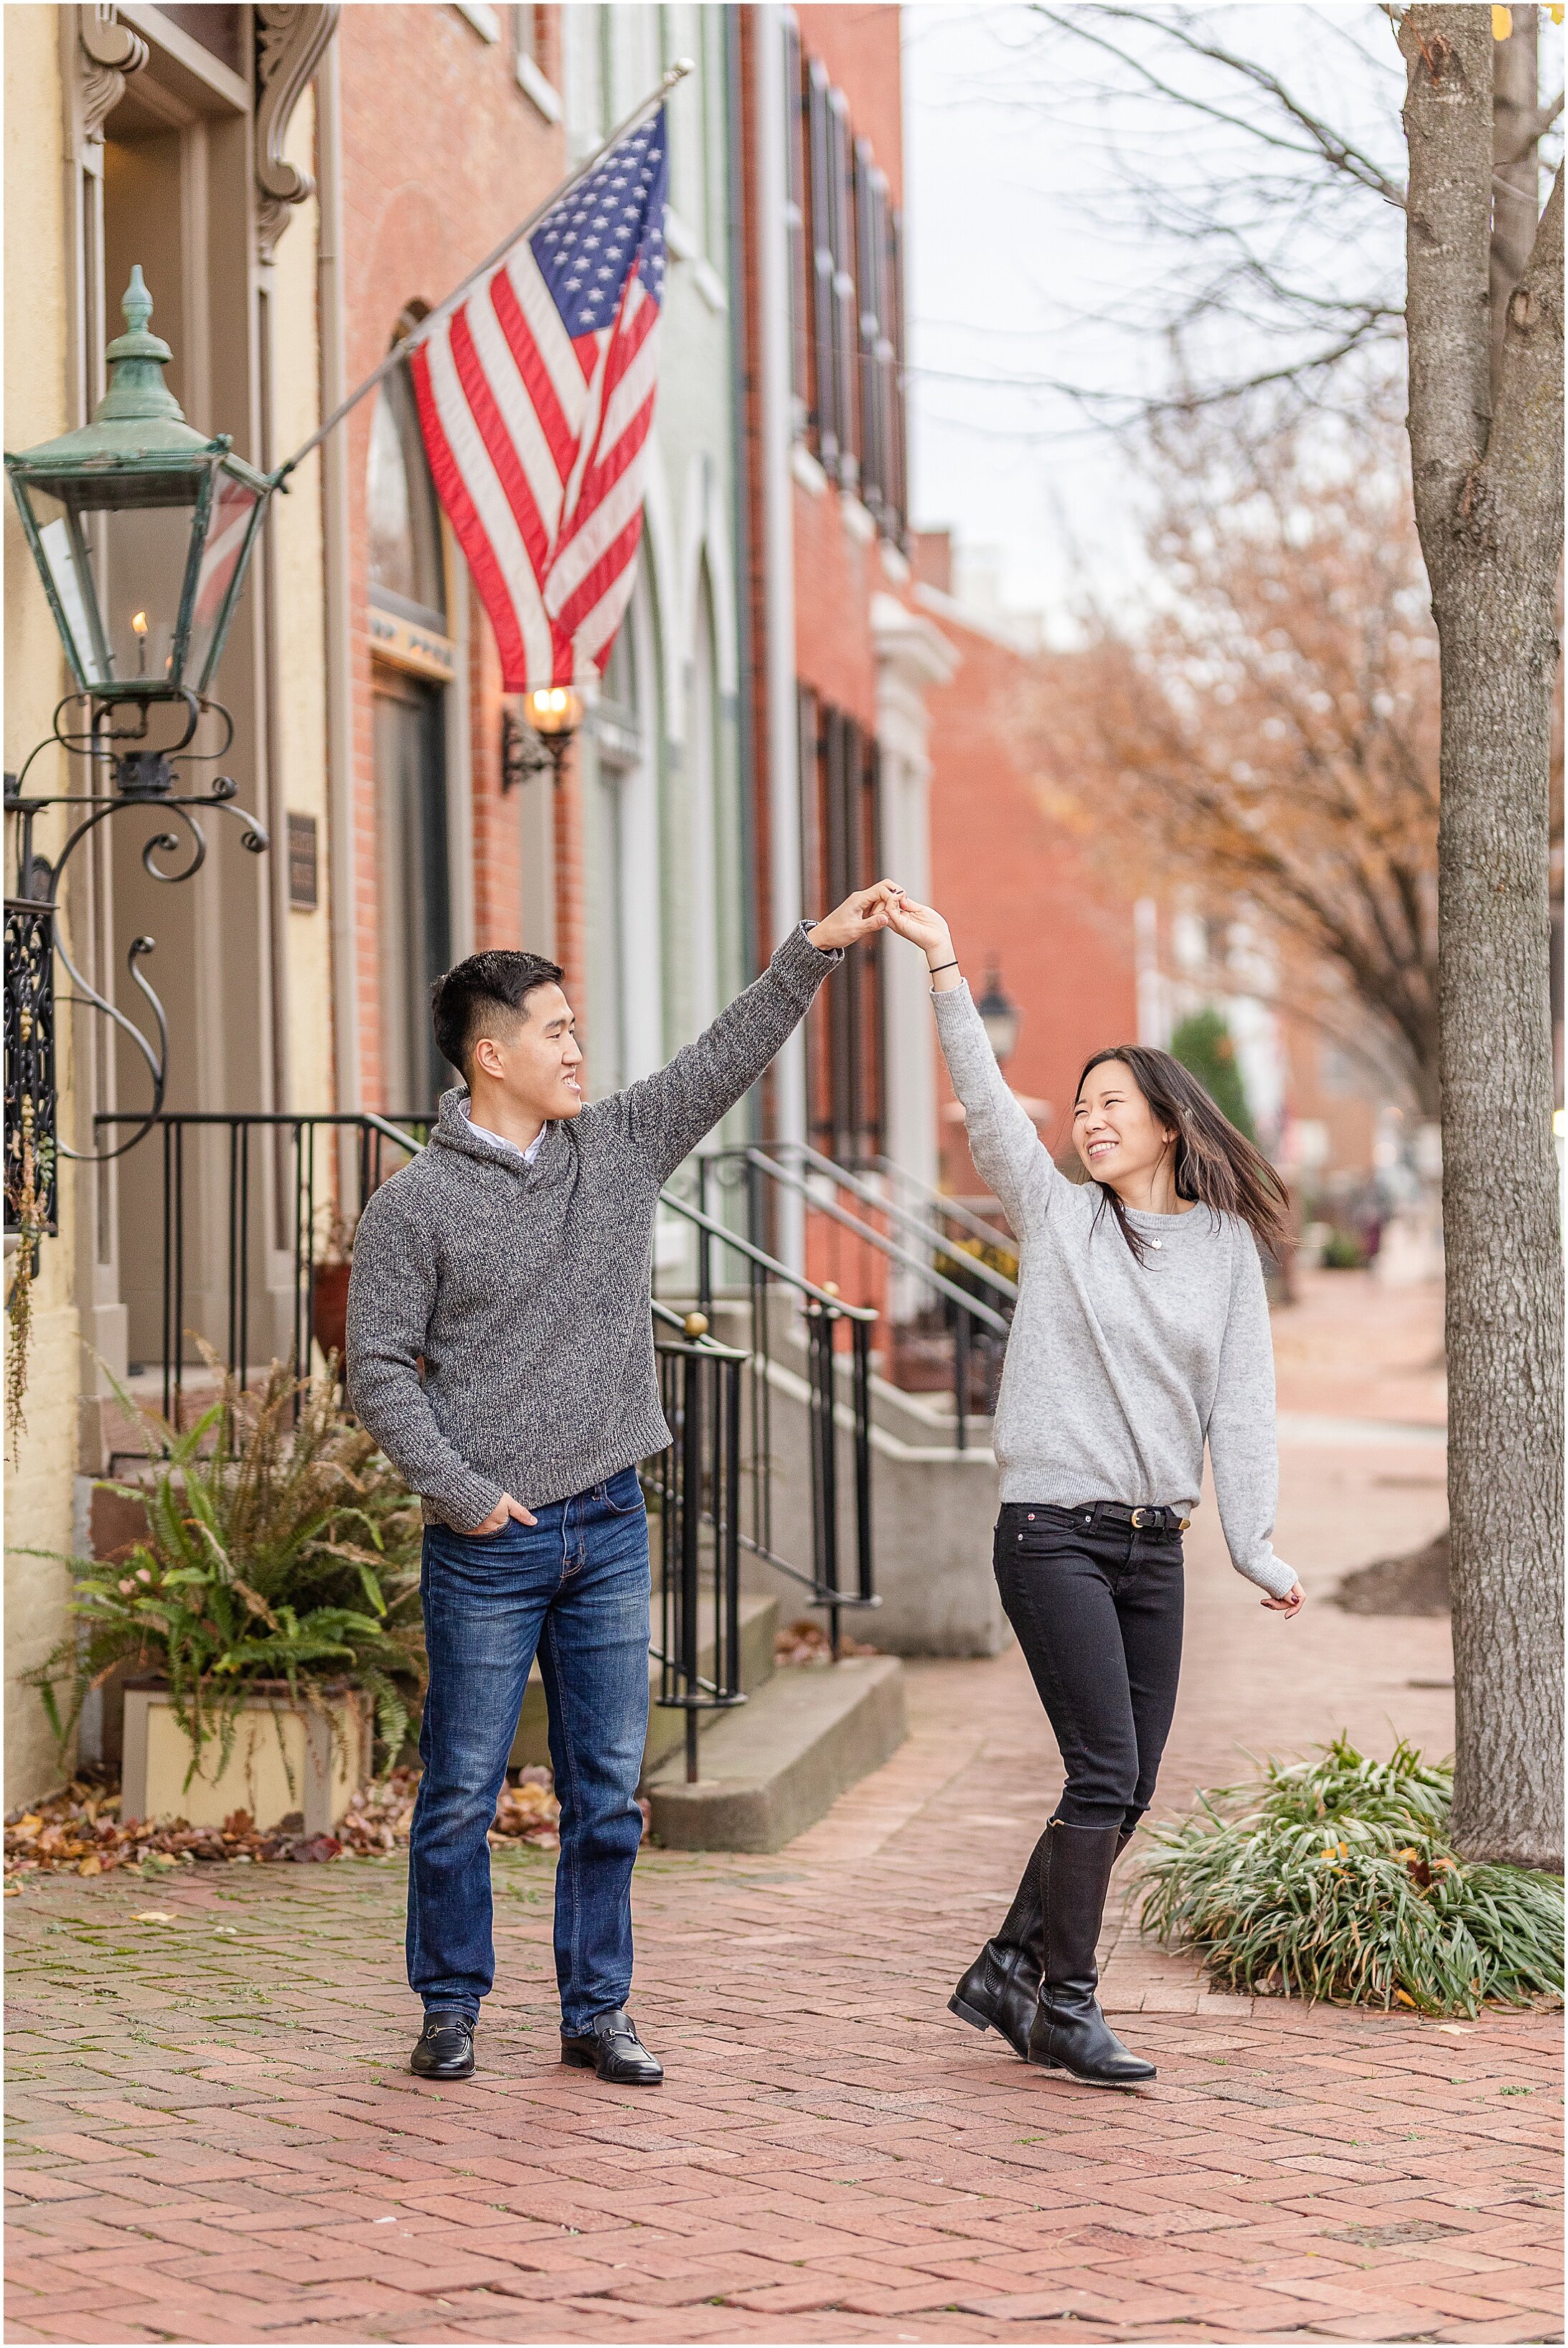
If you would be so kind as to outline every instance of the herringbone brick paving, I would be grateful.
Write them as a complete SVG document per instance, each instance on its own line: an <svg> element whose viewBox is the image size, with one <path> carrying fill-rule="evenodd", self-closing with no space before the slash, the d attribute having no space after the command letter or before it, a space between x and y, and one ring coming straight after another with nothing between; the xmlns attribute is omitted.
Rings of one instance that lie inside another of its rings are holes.
<svg viewBox="0 0 1568 2348"><path fill-rule="evenodd" d="M473 2083L435 2089L407 2075L400 1863L198 1870L149 1881L33 1879L11 1903L11 2338L67 2342L507 2342L1543 2340L1558 2336L1557 2015L1447 2024L1206 1995L1188 1962L1148 1948L1124 1919L1106 1945L1106 2001L1161 2072L1150 2090L1108 2096L1030 2070L945 2013L950 1983L997 1913L1055 1790L1055 1754L1016 1654L1012 1655L911 1667L912 1738L896 1759L774 1860L645 1853L637 1871L638 2015L670 2072L661 2092L616 2091L558 2065L549 1972L550 1860L531 1851L497 1854L499 1985L487 2011ZM1207 1516L1194 1530L1188 1672L1161 1800L1239 1773L1237 1747L1295 1749L1343 1725L1384 1750L1397 1728L1440 1752L1450 1739L1447 1624L1352 1620L1318 1605L1288 1627L1265 1617L1220 1560ZM1313 1585L1441 1521L1440 1448L1314 1442L1288 1455L1280 1544Z"/></svg>

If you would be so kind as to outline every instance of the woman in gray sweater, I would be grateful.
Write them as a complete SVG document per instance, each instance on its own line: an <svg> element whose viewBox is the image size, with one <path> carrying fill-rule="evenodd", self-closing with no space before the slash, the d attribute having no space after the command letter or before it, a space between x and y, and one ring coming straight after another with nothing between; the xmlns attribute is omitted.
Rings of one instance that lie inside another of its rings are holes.
<svg viewBox="0 0 1568 2348"><path fill-rule="evenodd" d="M1181 1643L1182 1535L1200 1499L1205 1441L1230 1558L1271 1610L1292 1618L1304 1603L1300 1582L1271 1546L1277 1490L1273 1357L1259 1245L1275 1252L1284 1241L1284 1192L1274 1169L1169 1054L1132 1045L1099 1053L1084 1070L1074 1107L1074 1144L1088 1179L1079 1186L1063 1176L1000 1072L939 913L904 896L890 911L891 926L927 954L940 1042L965 1117L972 1159L1005 1212L1019 1246L1019 1292L996 1408L994 1445L1003 1480L994 1555L1001 1596L1062 1751L1066 1783L1003 1925L965 1975L949 2004L976 2028L996 2027L1026 2059L1097 2085L1135 2085L1155 2071L1119 2044L1097 2004L1096 1948L1111 1869L1150 1803L1176 1697Z"/></svg>

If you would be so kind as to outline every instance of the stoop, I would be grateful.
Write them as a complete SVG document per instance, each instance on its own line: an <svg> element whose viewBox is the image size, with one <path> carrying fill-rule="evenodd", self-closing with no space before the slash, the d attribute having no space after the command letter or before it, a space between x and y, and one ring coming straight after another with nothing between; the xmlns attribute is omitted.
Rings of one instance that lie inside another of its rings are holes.
<svg viewBox="0 0 1568 2348"><path fill-rule="evenodd" d="M654 1835L665 1848L762 1853L777 1850L823 1816L841 1794L888 1760L907 1736L903 1665L895 1656L849 1657L830 1667L789 1667L775 1673L743 1705L717 1716L700 1742L701 1780L687 1785L680 1755L663 1762L646 1783Z"/></svg>

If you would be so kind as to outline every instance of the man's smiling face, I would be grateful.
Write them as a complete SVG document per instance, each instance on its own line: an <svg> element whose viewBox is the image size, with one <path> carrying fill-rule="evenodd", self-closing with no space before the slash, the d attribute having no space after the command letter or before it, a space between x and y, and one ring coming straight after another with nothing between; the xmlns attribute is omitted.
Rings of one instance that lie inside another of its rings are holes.
<svg viewBox="0 0 1568 2348"><path fill-rule="evenodd" d="M470 1084L475 1074L498 1088L520 1115L546 1121L574 1118L583 1107L580 1078L583 1055L574 1036L574 1014L560 984L552 982L529 992L511 1032L481 1035L473 1046ZM508 1024L496 1020L498 1029Z"/></svg>

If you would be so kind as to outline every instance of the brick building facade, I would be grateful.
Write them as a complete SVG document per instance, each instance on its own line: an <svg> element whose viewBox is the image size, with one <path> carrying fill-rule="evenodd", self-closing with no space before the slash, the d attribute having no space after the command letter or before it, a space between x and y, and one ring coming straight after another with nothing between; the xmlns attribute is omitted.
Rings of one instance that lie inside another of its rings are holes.
<svg viewBox="0 0 1568 2348"><path fill-rule="evenodd" d="M339 1106L399 1111L427 1107L447 1077L428 1040L428 984L439 970L478 947L517 944L543 927L554 888L537 830L538 782L502 790L502 698L494 638L434 497L409 388L400 369L347 418L335 456L346 476L347 774L339 800L339 872L352 889L352 920L335 971ZM566 171L565 137L551 98L559 71L557 9L479 11L411 5L347 8L340 20L335 63L340 118L341 342L345 382L352 387L545 196Z"/></svg>

